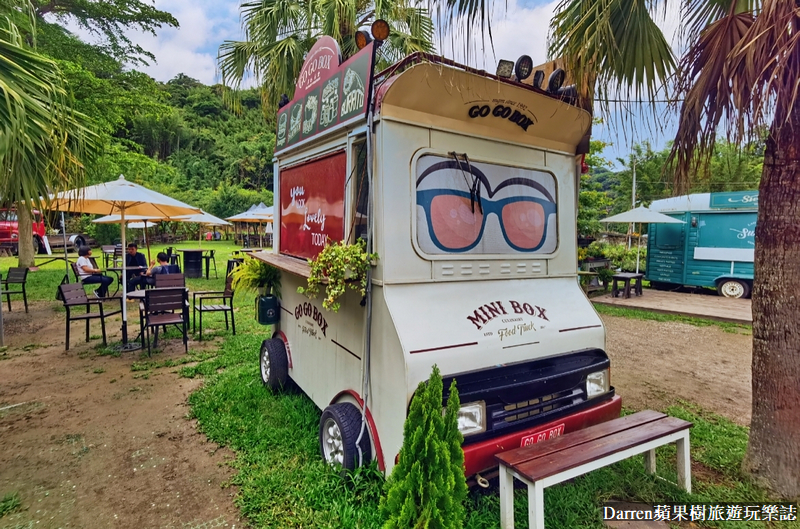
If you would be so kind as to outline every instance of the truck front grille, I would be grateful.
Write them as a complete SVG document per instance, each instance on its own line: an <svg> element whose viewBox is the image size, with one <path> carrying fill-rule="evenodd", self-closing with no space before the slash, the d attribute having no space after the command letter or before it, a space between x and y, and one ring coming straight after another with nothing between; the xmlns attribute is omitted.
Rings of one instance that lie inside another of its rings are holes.
<svg viewBox="0 0 800 529"><path fill-rule="evenodd" d="M492 426L493 429L503 428L510 424L536 416L542 413L546 413L584 400L583 395L584 392L577 388L570 391L565 391L551 394L542 397L503 406L502 409L492 412L491 416Z"/></svg>

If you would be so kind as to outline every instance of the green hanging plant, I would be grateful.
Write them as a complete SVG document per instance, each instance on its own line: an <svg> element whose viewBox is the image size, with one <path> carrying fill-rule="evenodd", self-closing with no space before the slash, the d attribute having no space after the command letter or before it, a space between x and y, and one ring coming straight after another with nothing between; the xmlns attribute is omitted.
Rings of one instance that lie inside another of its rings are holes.
<svg viewBox="0 0 800 529"><path fill-rule="evenodd" d="M280 298L280 271L275 267L261 260L251 257L247 257L241 265L237 266L231 273L232 279L232 286L234 290L253 291L265 295L270 294Z"/></svg>
<svg viewBox="0 0 800 529"><path fill-rule="evenodd" d="M460 403L455 380L451 383L446 409L442 414L443 382L438 368L435 364L429 381L420 383L414 395L404 427L404 438L398 461L385 485L386 495L381 502L380 508L385 521L383 529L431 528L452 529L462 529L465 517L464 503L468 492L464 471L463 437L458 429L458 415Z"/></svg>
<svg viewBox="0 0 800 529"><path fill-rule="evenodd" d="M355 244L348 244L343 241L332 243L328 243L315 259L309 260L310 272L306 287L298 287L298 293L303 294L310 298L317 297L321 283L326 285L325 295L322 304L325 309L338 312L340 305L338 298L344 294L347 286L360 292L363 297L366 293L367 279L367 271L379 257L377 253L366 253L366 242L359 238Z"/></svg>

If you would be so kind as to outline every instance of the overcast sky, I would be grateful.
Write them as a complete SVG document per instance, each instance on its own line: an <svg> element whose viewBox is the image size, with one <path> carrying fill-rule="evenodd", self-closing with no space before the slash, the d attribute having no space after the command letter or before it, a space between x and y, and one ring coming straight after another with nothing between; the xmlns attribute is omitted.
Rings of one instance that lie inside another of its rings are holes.
<svg viewBox="0 0 800 529"><path fill-rule="evenodd" d="M239 0L155 0L156 8L170 12L180 22L180 29L169 28L160 30L157 37L132 31L128 36L156 56L157 62L149 66L139 68L163 83L181 72L209 85L220 81L215 63L219 45L226 40L237 40L243 37L239 19ZM496 10L493 17L494 53L489 45L472 54L467 63L493 72L498 59L516 60L522 54L529 54L536 64L545 62L548 25L558 1L536 0L501 0L495 2ZM647 127L637 125L622 132L618 126L594 127L593 136L615 144L606 154L613 159L624 154L632 140L651 139L656 147L662 147L666 137L674 133L674 126L667 126L665 133L659 134ZM437 47L444 55L464 61L463 40L444 37ZM668 10L667 20L660 23L668 38L672 37L677 24L677 10ZM634 117L634 122L644 123L652 120ZM89 40L88 35L79 35Z"/></svg>

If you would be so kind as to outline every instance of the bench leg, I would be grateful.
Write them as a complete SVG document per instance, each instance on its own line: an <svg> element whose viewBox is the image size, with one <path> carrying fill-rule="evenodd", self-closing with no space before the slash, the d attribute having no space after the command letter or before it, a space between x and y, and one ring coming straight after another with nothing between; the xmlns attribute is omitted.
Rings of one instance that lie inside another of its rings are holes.
<svg viewBox="0 0 800 529"><path fill-rule="evenodd" d="M655 449L653 449L644 453L644 457L645 469L648 473L652 474L656 474L656 456Z"/></svg>
<svg viewBox="0 0 800 529"><path fill-rule="evenodd" d="M514 529L514 492L513 475L502 463L499 467L500 505L500 525L501 529Z"/></svg>
<svg viewBox="0 0 800 529"><path fill-rule="evenodd" d="M685 436L676 442L677 454L677 465L678 485L689 493L691 493L691 469L690 448L689 433L687 430Z"/></svg>
<svg viewBox="0 0 800 529"><path fill-rule="evenodd" d="M528 485L528 494L529 528L532 529L545 529L544 518L543 486L539 483L529 484Z"/></svg>

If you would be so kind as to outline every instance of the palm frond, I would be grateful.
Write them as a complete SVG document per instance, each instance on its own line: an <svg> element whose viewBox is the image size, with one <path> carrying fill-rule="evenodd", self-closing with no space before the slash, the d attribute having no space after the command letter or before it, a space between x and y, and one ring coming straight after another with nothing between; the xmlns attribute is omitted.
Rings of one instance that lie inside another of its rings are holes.
<svg viewBox="0 0 800 529"><path fill-rule="evenodd" d="M681 18L683 22L681 31L685 39L689 42L694 42L706 28L727 16L733 8L733 13L756 13L760 8L761 0L706 0L682 0L681 13Z"/></svg>
<svg viewBox="0 0 800 529"><path fill-rule="evenodd" d="M706 28L681 60L675 81L676 99L683 98L680 110L679 125L676 138L667 161L668 165L675 165L675 188L677 192L687 191L690 176L700 164L704 164L713 151L719 126L724 120L729 132L735 135L741 128L741 111L732 98L729 65L731 54L744 39L754 22L752 12L736 13L731 9L728 14Z"/></svg>
<svg viewBox="0 0 800 529"><path fill-rule="evenodd" d="M563 0L558 6L552 22L549 38L549 57L563 59L569 75L574 79L584 101L590 104L595 95L602 101L616 97L631 99L655 99L666 79L676 67L671 49L662 32L652 17L653 2L646 0ZM607 103L600 104L608 111Z"/></svg>

